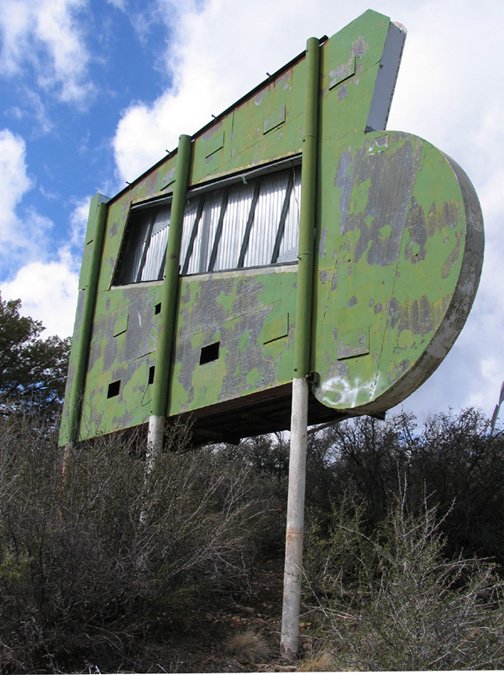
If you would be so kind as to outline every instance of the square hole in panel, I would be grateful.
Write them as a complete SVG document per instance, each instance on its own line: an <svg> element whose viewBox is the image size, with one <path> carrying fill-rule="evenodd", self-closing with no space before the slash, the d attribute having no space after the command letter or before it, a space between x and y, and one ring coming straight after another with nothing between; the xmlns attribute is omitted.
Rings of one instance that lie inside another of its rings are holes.
<svg viewBox="0 0 504 675"><path fill-rule="evenodd" d="M154 380L155 368L155 366L150 366L149 368L149 372L148 383L149 385L153 384Z"/></svg>
<svg viewBox="0 0 504 675"><path fill-rule="evenodd" d="M110 383L108 387L107 398L110 398L118 396L120 391L121 381L122 380L118 380L111 383Z"/></svg>
<svg viewBox="0 0 504 675"><path fill-rule="evenodd" d="M219 355L220 341L219 341L206 346L201 349L200 360L200 365L214 361L218 359Z"/></svg>

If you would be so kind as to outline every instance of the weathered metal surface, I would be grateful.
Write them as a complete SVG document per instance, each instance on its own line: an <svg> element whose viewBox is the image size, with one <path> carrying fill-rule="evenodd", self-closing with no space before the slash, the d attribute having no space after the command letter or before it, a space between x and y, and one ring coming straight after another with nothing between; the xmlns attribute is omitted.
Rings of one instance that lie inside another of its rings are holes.
<svg viewBox="0 0 504 675"><path fill-rule="evenodd" d="M309 404L309 423L369 412L381 412L410 394L443 358L464 323L475 293L482 260L483 237L481 213L472 185L458 166L428 143L409 134L384 130L405 33L385 16L369 11L320 46L319 96L314 275L312 310L310 368L314 373ZM62 443L145 424L153 412L152 395L160 333L167 316L174 315L174 340L166 383L166 417L193 415L201 437L237 437L289 427L290 395L293 372L298 280L296 263L180 276L176 304L169 312L162 294L163 280L114 286L131 206L170 196L176 188L178 152L174 151L103 206L107 209L104 239L93 298L86 282L81 287L61 433ZM306 59L304 53L192 137L188 195L220 179L246 181L249 170L268 170L272 162L301 156L305 126ZM83 306L94 308L89 345L79 339ZM88 248L94 240L94 217L90 217L81 279L88 279ZM82 384L75 381L76 364L87 363ZM71 427L77 401L83 409L74 431Z"/></svg>
<svg viewBox="0 0 504 675"><path fill-rule="evenodd" d="M336 143L333 154L328 144L321 151L331 156L320 179L325 211L334 215L321 226L317 263L317 308L314 368L320 375L313 394L324 404L339 410L366 412L382 411L400 402L423 382L443 359L462 327L475 294L480 275L483 245L483 227L476 195L467 180L453 161L425 141L409 134L393 132L368 134L352 143Z"/></svg>

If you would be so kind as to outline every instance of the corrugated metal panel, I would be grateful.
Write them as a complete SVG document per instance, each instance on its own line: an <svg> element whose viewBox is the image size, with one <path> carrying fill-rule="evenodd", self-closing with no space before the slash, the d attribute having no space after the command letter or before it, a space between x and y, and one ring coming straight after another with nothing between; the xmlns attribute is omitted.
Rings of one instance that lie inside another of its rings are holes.
<svg viewBox="0 0 504 675"><path fill-rule="evenodd" d="M288 179L287 171L282 173L264 177L261 183L260 192L255 214L254 225L252 229L247 253L244 263L245 267L266 265L270 263L275 241L282 208L284 202Z"/></svg>
<svg viewBox="0 0 504 675"><path fill-rule="evenodd" d="M301 178L300 166L293 176L293 188L290 196L289 207L285 224L284 235L280 247L279 255L276 262L281 263L297 261L300 214Z"/></svg>
<svg viewBox="0 0 504 675"><path fill-rule="evenodd" d="M195 239L197 236L198 221L201 216L202 200L198 198L187 199L187 205L185 210L184 219L180 258L182 274L186 274L187 270L195 244Z"/></svg>
<svg viewBox="0 0 504 675"><path fill-rule="evenodd" d="M288 262L297 260L297 246L299 222L300 180L300 167L289 167L288 169L247 180L245 176L237 183L200 197L205 200L202 207L196 235L194 229L198 207L195 202L190 202L184 223L182 270L184 274L268 265L274 262ZM191 236L193 240L192 254L186 259L190 246ZM283 228L279 239L279 228L284 210ZM279 248L272 260L276 243ZM293 188L288 191L290 182Z"/></svg>
<svg viewBox="0 0 504 675"><path fill-rule="evenodd" d="M250 210L254 189L254 184L242 184L230 188L227 204L226 212L224 217L222 233L218 245L218 252L213 270L232 269L238 267L238 260Z"/></svg>
<svg viewBox="0 0 504 675"><path fill-rule="evenodd" d="M164 261L168 237L170 219L171 205L159 207L156 214L141 274L141 281L155 280L160 278L164 267Z"/></svg>
<svg viewBox="0 0 504 675"><path fill-rule="evenodd" d="M297 259L300 189L300 167L292 165L280 171L251 176L244 175L233 183L188 196L184 220L181 248L181 274L186 275L246 267L263 266L278 262L291 262ZM125 249L114 283L125 284L162 278L169 230L171 204L164 203L156 206L137 208L130 218L124 245Z"/></svg>
<svg viewBox="0 0 504 675"><path fill-rule="evenodd" d="M126 244L125 249L118 266L116 283L121 284L128 284L136 281L140 270L141 263L143 256L150 223L153 215L146 212L131 218L126 235Z"/></svg>
<svg viewBox="0 0 504 675"><path fill-rule="evenodd" d="M202 214L199 222L198 233L195 239L193 251L187 273L190 274L207 271L221 211L221 208L224 196L224 190L218 190L205 196Z"/></svg>

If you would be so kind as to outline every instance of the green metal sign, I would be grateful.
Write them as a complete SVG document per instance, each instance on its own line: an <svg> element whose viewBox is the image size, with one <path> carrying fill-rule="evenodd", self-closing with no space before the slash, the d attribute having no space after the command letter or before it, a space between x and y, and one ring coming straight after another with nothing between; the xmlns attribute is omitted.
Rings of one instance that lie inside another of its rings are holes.
<svg viewBox="0 0 504 675"><path fill-rule="evenodd" d="M336 409L375 412L394 406L415 390L437 367L453 343L465 321L477 287L482 263L483 233L480 210L474 191L466 176L452 160L428 143L410 134L374 132L351 144L340 142L330 160L332 170L321 174L321 194L327 210L334 213L337 227L324 223L320 229L316 289L318 324L315 328L314 369L319 374L313 393L321 403ZM330 349L337 358L326 358Z"/></svg>
<svg viewBox="0 0 504 675"><path fill-rule="evenodd" d="M406 33L384 16L369 10L330 39L311 41L308 49L192 137L181 136L180 146L112 199L96 195L91 205L79 286L79 299L60 440L62 444L145 424L152 418L192 418L197 438L231 440L290 427L292 377L310 377L309 423L334 420L351 415L383 412L411 394L441 362L462 328L475 295L482 265L483 225L478 199L468 178L455 162L424 140L410 134L384 130Z"/></svg>

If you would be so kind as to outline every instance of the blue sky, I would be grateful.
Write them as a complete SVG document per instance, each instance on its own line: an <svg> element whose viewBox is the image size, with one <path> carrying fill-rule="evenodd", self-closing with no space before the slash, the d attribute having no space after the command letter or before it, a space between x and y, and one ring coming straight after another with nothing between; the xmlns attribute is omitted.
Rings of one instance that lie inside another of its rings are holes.
<svg viewBox="0 0 504 675"><path fill-rule="evenodd" d="M503 61L501 55L504 3L494 0L374 0L242 0L0 0L0 194L3 206L0 212L0 291L4 299L21 297L24 312L43 321L50 334L68 335L72 333L79 267L89 200L96 191L112 196L176 145L180 133L192 134L239 97L304 49L307 37L333 34L370 7L405 25L408 35L388 127L421 135L462 164L479 193L485 219L486 249L482 280L473 311L457 343L434 376L403 405L421 416L430 412L475 405L491 414L504 376L504 234L504 135L501 130L504 113Z"/></svg>

